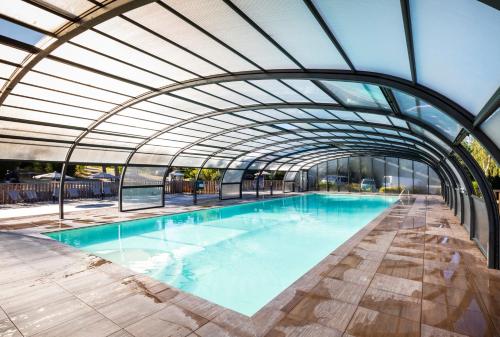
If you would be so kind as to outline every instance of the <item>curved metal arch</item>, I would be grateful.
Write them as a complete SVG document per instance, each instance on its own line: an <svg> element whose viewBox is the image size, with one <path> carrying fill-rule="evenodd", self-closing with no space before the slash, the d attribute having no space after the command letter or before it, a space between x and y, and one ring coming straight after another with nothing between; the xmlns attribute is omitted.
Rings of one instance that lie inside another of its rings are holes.
<svg viewBox="0 0 500 337"><path fill-rule="evenodd" d="M388 135L382 134L375 132L362 131L356 130L346 130L324 129L319 128L312 130L307 130L298 132L291 130L284 131L271 134L271 137L286 134L295 134L303 132L343 132L351 134L367 134L407 140L415 143L415 139L407 137L401 137L397 135ZM261 138L260 135L252 138L243 140L243 141L232 144L232 146L236 146ZM242 154L232 159L226 168L230 166L232 162L254 151L255 150L248 150ZM402 133L411 135L416 137L420 142L421 135L415 134L410 130L404 131L398 131ZM424 146L433 152L438 158L442 158L442 154L427 146ZM205 165L208 160L224 150L220 150L213 153L205 160ZM297 141L308 139L303 137L304 138L297 139ZM429 141L432 144L439 149L439 146ZM346 138L345 136L340 138ZM253 162L248 165L250 166ZM205 166L203 164L202 168Z"/></svg>
<svg viewBox="0 0 500 337"><path fill-rule="evenodd" d="M405 149L400 149L396 150L392 147L385 146L381 146L377 147L373 146L374 147L361 147L357 149L346 150L338 148L338 152L342 152L331 156L339 157L343 157L353 155L360 156L364 154L369 154L378 153L382 154L393 153L396 157L406 156L411 157L414 161L417 157L421 162L422 158L420 156L416 156L413 152L406 151ZM261 169L259 171L257 178L258 179L266 168L274 162L283 158L286 158L290 156L310 152L314 152L310 155L319 156L336 150L330 147L326 146L322 147L300 150L293 153L280 156L266 163L266 165ZM281 164L278 169L275 170L275 173L282 167L290 162L290 161L297 160L297 158L290 158L290 160ZM256 191L256 197L260 196L259 195L259 188L257 184ZM241 180L242 181L247 170L246 168L243 174ZM317 158L314 157L308 160L314 160ZM289 172L291 168L286 171L285 175ZM241 187L241 181L240 184Z"/></svg>
<svg viewBox="0 0 500 337"><path fill-rule="evenodd" d="M374 84L396 89L409 93L414 96L425 100L443 112L456 120L484 145L489 152L500 162L500 151L484 133L480 130L473 128L473 115L462 107L456 103L435 91L419 84L414 84L410 81L396 77L379 73L360 71L355 72L334 70L325 71L309 70L305 71L299 70L270 70L265 72L261 71L246 72L218 75L197 79L193 79L186 81L169 85L152 92L146 93L131 100L112 110L105 116L97 122L96 126L120 111L135 104L145 100L162 94L206 84L216 84L234 81L245 81L267 79L278 79L329 80L340 80Z"/></svg>
<svg viewBox="0 0 500 337"><path fill-rule="evenodd" d="M363 151L379 149L384 149L385 153L390 153L396 149L399 151L411 150L412 147L408 147L396 142L382 142L374 144L368 142L364 142L358 146L352 146L354 147L349 149L341 148L335 149L330 147L330 151L335 152L336 149L340 152L345 152L352 153L356 151ZM297 160L299 158L293 157L298 153L303 153L301 151L284 154L267 162L263 168L259 172L258 177L275 161L285 158L290 158L289 160L281 165L282 166L291 161ZM330 143L326 142L320 142L316 148L307 149L310 151L315 151L315 149L320 149L324 147L319 145L325 145L341 143L343 142L334 142ZM419 152L419 157L425 158L430 161L431 157L427 153ZM270 153L259 157L252 161L252 163L258 162L262 158L269 155L273 155ZM245 170L243 175L250 168L252 164L249 164ZM305 164L308 160L306 158ZM353 145L358 145L357 143Z"/></svg>
<svg viewBox="0 0 500 337"><path fill-rule="evenodd" d="M362 126L378 127L384 129L389 129L410 134L423 139L424 137L409 130L401 128L394 128L389 125L385 125L367 122L353 121L346 121L338 119L333 120L321 119L313 119L309 120L303 119L294 119L292 123L322 122L342 124L356 124ZM214 137L219 136L228 132L225 130L236 130L264 125L271 125L278 122L282 123L286 123L286 120L273 120L271 121L260 122L243 126L238 126L231 129L225 129L221 132L217 134L212 134L186 146L179 150L168 163L168 167L170 167L175 159L184 151L192 146L197 145ZM410 122L420 127L433 134L439 138L443 138L439 132L428 125L409 116L402 115L397 117L397 118ZM324 110L328 106L332 109L341 110L364 111L368 113L385 116L385 117L392 116L388 111L377 109L345 109L336 107L332 108L331 105L325 104L319 105ZM215 151L204 161L203 166L209 159L211 157L223 151ZM237 108L237 111L249 111L243 107L241 108ZM296 107L298 104L288 104L287 107ZM232 144L232 146L243 144L245 141ZM219 112L215 112L214 115L221 115L225 113ZM266 105L258 105L258 107L265 108L268 106ZM433 143L435 147L441 150L440 146ZM313 109L314 104L308 107ZM339 130L337 131L348 132L344 130ZM253 106L255 111L257 106ZM334 133L334 129L329 131ZM310 132L315 132L315 130L310 130ZM299 106L303 106L305 104L300 104ZM198 117L195 119L204 119ZM175 129L173 126L170 130ZM130 162L128 158L127 163ZM235 161L232 159L231 163Z"/></svg>
<svg viewBox="0 0 500 337"><path fill-rule="evenodd" d="M457 104L436 92L423 86L414 84L409 81L392 76L377 73L367 72L331 71L271 71L265 72L248 72L214 76L201 79L194 79L179 83L168 85L156 91L149 92L132 99L109 112L94 123L76 139L68 151L65 162L67 164L75 148L84 137L99 125L112 116L126 108L150 98L166 93L170 93L180 89L191 88L199 85L208 84L215 84L232 81L243 81L263 79L294 79L317 80L342 80L376 84L408 92L417 97L424 99L442 111L455 119L472 133L492 154L500 162L500 152L487 136L486 136L479 130L472 130L473 119L471 114Z"/></svg>
<svg viewBox="0 0 500 337"><path fill-rule="evenodd" d="M404 154L410 157L414 160L424 160L428 163L432 163L429 157L425 156L417 155L414 152L408 151L405 149L398 149L394 150L389 147L371 147L365 148L356 149L355 151L369 154L374 153L384 153L383 157L398 157L398 155ZM299 170L306 165L310 164L318 160L319 157L314 154L315 156L311 158L305 160ZM289 162L283 163L281 167L290 163ZM291 166L287 171L287 172L291 170ZM371 152L376 151L378 152Z"/></svg>
<svg viewBox="0 0 500 337"><path fill-rule="evenodd" d="M357 152L370 153L374 151L379 151L388 154L405 154L410 156L414 158L424 159L430 161L429 157L425 156L417 155L408 148L382 145L379 146L373 145L369 146L359 147L359 149L351 149L347 150L339 148L339 152L345 152L350 153ZM271 164L277 160L309 152L315 157L305 160L304 164L311 160L315 160L316 157L324 153L335 152L335 148L327 145L315 148L298 150L298 151L278 157L266 163L266 165L260 170L259 175ZM295 157L286 162L279 166L281 167L289 163L291 161L299 159ZM289 169L287 172L291 170Z"/></svg>

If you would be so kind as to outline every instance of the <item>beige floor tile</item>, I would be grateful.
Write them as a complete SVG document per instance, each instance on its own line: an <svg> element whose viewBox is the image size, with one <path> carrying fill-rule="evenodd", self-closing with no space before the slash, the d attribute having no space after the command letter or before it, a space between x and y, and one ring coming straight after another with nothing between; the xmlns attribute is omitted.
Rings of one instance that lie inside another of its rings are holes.
<svg viewBox="0 0 500 337"><path fill-rule="evenodd" d="M420 323L421 306L421 302L419 298L402 295L373 288L368 288L365 294L359 304L359 306L369 309L399 317Z"/></svg>
<svg viewBox="0 0 500 337"><path fill-rule="evenodd" d="M336 300L326 298L317 296L307 295L289 312L289 317L296 320L322 324L325 326L343 331L347 326L356 309L355 305L350 304Z"/></svg>
<svg viewBox="0 0 500 337"><path fill-rule="evenodd" d="M79 317L84 317L93 310L81 301L75 298L70 298L64 300L47 304L42 306L38 306L35 304L29 309L27 311L19 312L9 316L12 321L24 336L32 335L51 328L57 325Z"/></svg>
<svg viewBox="0 0 500 337"><path fill-rule="evenodd" d="M311 290L311 294L319 296L328 298L335 299L348 303L354 304L358 304L362 297L367 287L366 286L353 283L330 278L326 277L318 285Z"/></svg>
<svg viewBox="0 0 500 337"><path fill-rule="evenodd" d="M370 285L370 287L395 293L407 296L411 296L413 297L420 298L422 293L422 282L396 277L376 273Z"/></svg>
<svg viewBox="0 0 500 337"><path fill-rule="evenodd" d="M118 301L98 309L98 311L121 327L126 327L166 307L166 303L157 303L154 299L142 294L136 294L122 299Z"/></svg>
<svg viewBox="0 0 500 337"><path fill-rule="evenodd" d="M265 337L298 337L302 336L307 337L341 337L342 333L340 330L332 329L316 323L302 322L294 320L290 318L285 318L278 323Z"/></svg>
<svg viewBox="0 0 500 337"><path fill-rule="evenodd" d="M69 337L67 336L76 337L105 337L120 330L120 327L115 324L111 321L95 311L92 311L87 314L65 322L35 335L37 337Z"/></svg>
<svg viewBox="0 0 500 337"><path fill-rule="evenodd" d="M415 322L390 315L383 314L379 312L360 307L359 306L346 331L349 335L360 337L420 337L420 324Z"/></svg>

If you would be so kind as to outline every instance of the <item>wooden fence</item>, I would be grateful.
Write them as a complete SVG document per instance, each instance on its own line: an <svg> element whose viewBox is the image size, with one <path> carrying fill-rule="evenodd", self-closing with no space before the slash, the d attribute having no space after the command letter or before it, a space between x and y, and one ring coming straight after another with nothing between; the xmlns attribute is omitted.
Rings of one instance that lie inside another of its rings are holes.
<svg viewBox="0 0 500 337"><path fill-rule="evenodd" d="M15 190L19 192L21 198L26 201L30 199L27 192L32 191L36 192L37 201L57 201L60 183L57 181L37 181L26 183L0 183L0 204L10 204L15 202L9 196L9 191ZM99 193L105 185L111 192L110 197L116 198L118 191L118 182L103 182L96 180L83 180L81 181L73 181L65 182L65 199L97 199L101 197ZM185 181L167 181L165 187L165 194L171 194L181 193L188 194L192 194L194 186L193 181L183 180ZM219 194L219 181L204 181L204 187L197 191L198 194ZM255 187L252 180L244 180L242 187L244 191L254 191ZM282 180L274 180L273 185L273 191L281 191L283 187ZM266 180L264 186L260 191L270 191L271 181ZM69 194L72 189L73 193Z"/></svg>
<svg viewBox="0 0 500 337"><path fill-rule="evenodd" d="M15 190L19 192L20 197L24 200L32 199L28 196L28 191L36 192L36 201L54 201L58 199L58 192L60 183L55 181L51 182L10 183L4 184L0 184L0 204L7 204L16 202L9 197L9 191ZM71 197L76 198L88 199L89 198L100 198L100 192L105 185L106 191L109 187L112 196L116 196L118 189L118 182L86 181L73 181L65 183L65 198L70 199ZM76 193L70 191L76 191Z"/></svg>

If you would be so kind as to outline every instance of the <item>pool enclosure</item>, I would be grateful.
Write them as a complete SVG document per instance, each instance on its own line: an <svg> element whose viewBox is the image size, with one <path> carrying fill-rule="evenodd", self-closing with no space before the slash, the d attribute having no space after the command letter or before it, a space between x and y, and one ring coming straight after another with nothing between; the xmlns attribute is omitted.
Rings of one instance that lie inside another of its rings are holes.
<svg viewBox="0 0 500 337"><path fill-rule="evenodd" d="M38 160L64 163L63 172L72 163L124 165L120 187L120 210L164 206L165 180L173 167L221 168L220 199L242 197L242 181L247 173L282 172L284 192L322 189L318 171L325 170L326 190L330 190L329 178L342 182L347 175L361 188L363 178L371 178L364 185L391 184L399 192L402 184L411 193L441 193L488 257L490 267L499 268L499 215L494 194L481 169L461 142L469 135L477 139L498 163L500 159L500 88L500 10L494 1L456 0L392 0L376 1L294 0L221 0L107 1L85 0L8 0L0 6L0 160ZM60 189L59 203L63 217L64 188ZM481 197L474 196L473 181L477 182ZM315 169L317 182L310 183ZM361 173L369 166L371 174Z"/></svg>

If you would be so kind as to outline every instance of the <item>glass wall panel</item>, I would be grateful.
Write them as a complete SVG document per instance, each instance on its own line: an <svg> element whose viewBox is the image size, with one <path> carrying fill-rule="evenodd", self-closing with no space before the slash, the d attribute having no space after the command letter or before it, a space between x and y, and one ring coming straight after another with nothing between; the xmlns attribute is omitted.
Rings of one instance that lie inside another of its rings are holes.
<svg viewBox="0 0 500 337"><path fill-rule="evenodd" d="M123 180L121 204L123 210L134 210L153 207L161 207L163 204L163 178L167 168L164 166L149 166L145 167L137 166L130 166L126 168Z"/></svg>
<svg viewBox="0 0 500 337"><path fill-rule="evenodd" d="M239 198L240 194L240 185L241 184L238 183L234 184L221 184L221 195L222 199L226 199Z"/></svg>
<svg viewBox="0 0 500 337"><path fill-rule="evenodd" d="M310 169L309 169L307 174L308 188L309 191L313 191L317 190L317 166L314 166Z"/></svg>
<svg viewBox="0 0 500 337"><path fill-rule="evenodd" d="M332 192L340 191L363 192L399 193L403 187L410 193L423 194L427 194L429 189L430 194L440 194L441 182L438 176L429 176L430 173L435 174L426 164L406 159L363 156L359 157L342 158L328 161L328 166L325 171L326 161L321 163L313 162L307 172L309 179L318 179L320 190L325 190L326 181L329 180L329 186L328 190ZM430 189L428 184L434 184ZM318 185L312 185L314 188Z"/></svg>
<svg viewBox="0 0 500 337"><path fill-rule="evenodd" d="M373 172L373 162L372 157L360 157L360 163L361 181L360 190L363 192L376 192L377 190Z"/></svg>
<svg viewBox="0 0 500 337"><path fill-rule="evenodd" d="M155 187L125 188L122 191L122 209L126 211L135 210L153 207L162 207L163 189L161 186L153 186Z"/></svg>
<svg viewBox="0 0 500 337"><path fill-rule="evenodd" d="M414 168L414 174L413 193L422 194L427 194L428 192L428 182L429 178L428 173L428 166L425 164L415 161L413 162Z"/></svg>
<svg viewBox="0 0 500 337"><path fill-rule="evenodd" d="M349 190L355 192L359 192L360 190L361 177L360 166L360 158L358 157L350 157L348 163L349 161Z"/></svg>
<svg viewBox="0 0 500 337"><path fill-rule="evenodd" d="M382 188L385 187L385 182L384 178L385 174L385 158L373 158L373 174L377 191L381 191Z"/></svg>
<svg viewBox="0 0 500 337"><path fill-rule="evenodd" d="M399 193L399 162L398 158L392 158L386 157L386 174L384 178L385 180L385 193Z"/></svg>
<svg viewBox="0 0 500 337"><path fill-rule="evenodd" d="M338 165L338 161L339 160L336 159L328 161L327 181L328 185L328 187L327 185L329 191L336 191L337 189L336 181Z"/></svg>
<svg viewBox="0 0 500 337"><path fill-rule="evenodd" d="M474 235L478 240L480 245L486 253L488 251L489 233L489 228L488 217L486 216L487 212L486 207L484 200L476 196L472 196L474 207L475 223L474 221L475 227L475 231Z"/></svg>
<svg viewBox="0 0 500 337"><path fill-rule="evenodd" d="M326 191L327 189L327 162L322 162L324 163L320 163L317 165L318 169L319 189L321 191Z"/></svg>
<svg viewBox="0 0 500 337"><path fill-rule="evenodd" d="M284 193L293 192L295 191L295 182L293 181L284 181L283 184L283 191Z"/></svg>
<svg viewBox="0 0 500 337"><path fill-rule="evenodd" d="M123 187L133 186L156 185L162 185L166 167L162 166L146 167L130 166L126 168L125 174L123 180Z"/></svg>
<svg viewBox="0 0 500 337"><path fill-rule="evenodd" d="M431 168L429 166L429 194L433 194L437 195L441 194L441 181L439 177L435 171Z"/></svg>
<svg viewBox="0 0 500 337"><path fill-rule="evenodd" d="M223 178L223 182L226 183L239 183L241 180L244 170L237 170L229 169L225 171Z"/></svg>
<svg viewBox="0 0 500 337"><path fill-rule="evenodd" d="M401 189L405 189L405 193L410 192L408 193L413 193L413 166L412 168L413 163L411 160L403 159L399 159L399 182Z"/></svg>
<svg viewBox="0 0 500 337"><path fill-rule="evenodd" d="M338 159L338 172L336 184L337 184L337 190L340 191L348 191L349 175L348 158L342 158Z"/></svg>

